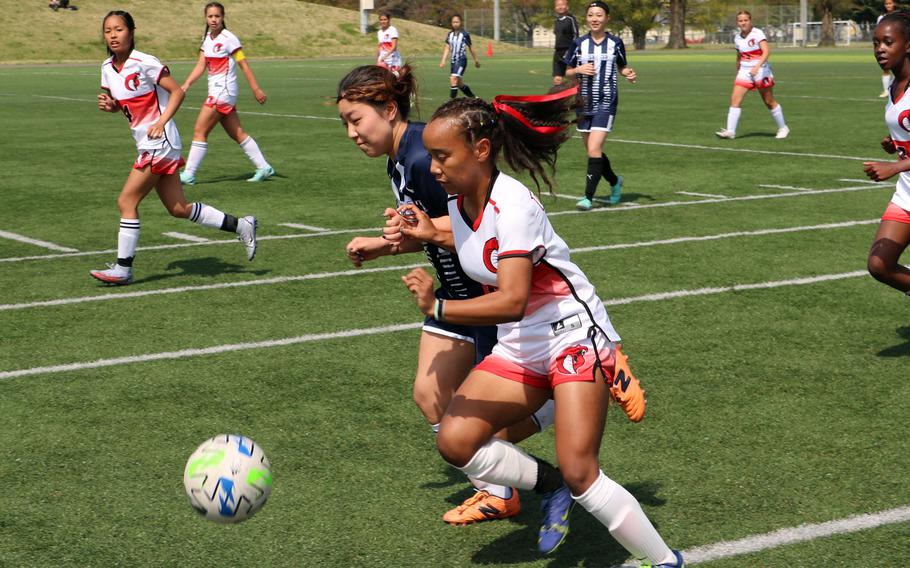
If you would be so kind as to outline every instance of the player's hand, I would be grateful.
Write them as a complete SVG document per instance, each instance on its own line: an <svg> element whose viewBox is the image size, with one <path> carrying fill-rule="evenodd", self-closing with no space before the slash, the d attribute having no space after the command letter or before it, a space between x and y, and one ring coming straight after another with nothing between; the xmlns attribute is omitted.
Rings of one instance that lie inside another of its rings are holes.
<svg viewBox="0 0 910 568"><path fill-rule="evenodd" d="M433 291L434 280L426 271L421 268L417 268L401 278L407 288L414 296L418 307L422 313L432 317L436 298Z"/></svg>
<svg viewBox="0 0 910 568"><path fill-rule="evenodd" d="M475 66L476 68L480 68L481 66L481 64L479 60L475 60Z"/></svg>
<svg viewBox="0 0 910 568"><path fill-rule="evenodd" d="M896 153L897 149L896 144L895 146L893 139L889 136L887 136L882 139L881 144L882 149L888 154L892 154Z"/></svg>
<svg viewBox="0 0 910 568"><path fill-rule="evenodd" d="M440 61L439 68L443 68L445 63L445 61L442 61L441 63Z"/></svg>
<svg viewBox="0 0 910 568"><path fill-rule="evenodd" d="M382 215L386 218L386 223L382 230L382 239L388 241L392 246L399 247L405 238L402 232L402 227L404 223L404 219L399 214L397 210L393 208L386 208Z"/></svg>
<svg viewBox="0 0 910 568"><path fill-rule="evenodd" d="M260 105L265 104L267 98L265 93L259 88L254 88L253 93L255 98Z"/></svg>
<svg viewBox="0 0 910 568"><path fill-rule="evenodd" d="M147 137L150 139L155 139L162 138L164 134L164 126L158 122L156 122L148 128L147 133Z"/></svg>
<svg viewBox="0 0 910 568"><path fill-rule="evenodd" d="M387 241L381 238L375 237L355 237L346 246L346 251L348 258L355 267L361 267L363 262L373 260L382 256L390 253L394 254L393 249Z"/></svg>
<svg viewBox="0 0 910 568"><path fill-rule="evenodd" d="M630 83L635 83L637 79L637 75L633 68L628 67L624 67L620 72Z"/></svg>
<svg viewBox="0 0 910 568"><path fill-rule="evenodd" d="M190 85L188 84L182 84L180 87L180 88L183 93L187 93L190 87Z"/></svg>
<svg viewBox="0 0 910 568"><path fill-rule="evenodd" d="M760 71L760 66L756 66L751 69L750 68L749 74L753 77L757 77Z"/></svg>
<svg viewBox="0 0 910 568"><path fill-rule="evenodd" d="M589 76L593 76L595 73L595 67L593 63L588 63L579 66L575 68L576 74L580 74Z"/></svg>
<svg viewBox="0 0 910 568"><path fill-rule="evenodd" d="M422 242L434 242L436 235L436 228L429 216L413 204L406 204L399 207L397 211L403 222L400 227L400 232L407 238Z"/></svg>
<svg viewBox="0 0 910 568"><path fill-rule="evenodd" d="M115 100L106 93L102 93L98 95L98 104L99 110L107 112L116 112L117 108L117 104Z"/></svg>
<svg viewBox="0 0 910 568"><path fill-rule="evenodd" d="M884 181L894 176L902 171L900 162L864 162L864 171L869 178L874 181Z"/></svg>

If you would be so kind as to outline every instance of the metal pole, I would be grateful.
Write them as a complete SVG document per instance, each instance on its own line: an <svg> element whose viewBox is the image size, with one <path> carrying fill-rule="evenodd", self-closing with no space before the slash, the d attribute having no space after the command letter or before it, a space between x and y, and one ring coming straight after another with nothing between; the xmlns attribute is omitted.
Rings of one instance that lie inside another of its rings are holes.
<svg viewBox="0 0 910 568"><path fill-rule="evenodd" d="M500 0L494 0L494 41L500 41Z"/></svg>
<svg viewBox="0 0 910 568"><path fill-rule="evenodd" d="M800 44L803 48L807 46L808 38L808 15L807 0L800 0L800 24L802 31L802 40Z"/></svg>

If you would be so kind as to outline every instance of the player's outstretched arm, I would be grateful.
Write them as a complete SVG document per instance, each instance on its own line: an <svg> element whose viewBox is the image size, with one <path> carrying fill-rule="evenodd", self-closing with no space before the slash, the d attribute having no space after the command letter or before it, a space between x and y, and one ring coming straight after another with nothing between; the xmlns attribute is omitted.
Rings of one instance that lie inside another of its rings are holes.
<svg viewBox="0 0 910 568"><path fill-rule="evenodd" d="M446 43L444 49L443 53L442 58L439 65L440 68L443 68L448 57L450 51L448 43Z"/></svg>
<svg viewBox="0 0 910 568"><path fill-rule="evenodd" d="M191 86L201 77L205 70L205 58L204 54L201 50L195 66L190 73L181 86L181 89L186 93Z"/></svg>
<svg viewBox="0 0 910 568"><path fill-rule="evenodd" d="M159 80L159 85L169 93L169 98L168 103L162 114L156 122L148 129L147 134L148 138L152 139L161 138L164 134L164 128L168 121L171 120L176 113L185 98L185 94L181 87L166 69Z"/></svg>
<svg viewBox="0 0 910 568"><path fill-rule="evenodd" d="M253 92L255 98L259 104L265 104L266 100L266 95L259 86L257 81L246 59L242 54L242 50L238 50L236 61L243 72Z"/></svg>
<svg viewBox="0 0 910 568"><path fill-rule="evenodd" d="M896 175L910 170L910 160L899 160L895 162L863 162L864 171L869 178L874 181L884 181Z"/></svg>

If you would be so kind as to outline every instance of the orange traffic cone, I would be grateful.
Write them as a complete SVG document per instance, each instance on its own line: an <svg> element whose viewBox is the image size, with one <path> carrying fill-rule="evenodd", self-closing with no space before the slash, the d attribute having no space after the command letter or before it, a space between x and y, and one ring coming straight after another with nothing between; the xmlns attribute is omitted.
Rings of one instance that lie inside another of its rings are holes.
<svg viewBox="0 0 910 568"><path fill-rule="evenodd" d="M488 43L486 53L487 58L488 57L492 57L493 55L492 43L489 40Z"/></svg>

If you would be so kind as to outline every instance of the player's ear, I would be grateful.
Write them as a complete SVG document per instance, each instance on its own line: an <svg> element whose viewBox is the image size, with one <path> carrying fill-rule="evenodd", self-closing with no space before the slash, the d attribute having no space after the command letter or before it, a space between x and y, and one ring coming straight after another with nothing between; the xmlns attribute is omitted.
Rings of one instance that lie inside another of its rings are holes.
<svg viewBox="0 0 910 568"><path fill-rule="evenodd" d="M492 146L490 140L487 138L482 138L474 143L474 153L475 159L479 162L486 162L490 157Z"/></svg>
<svg viewBox="0 0 910 568"><path fill-rule="evenodd" d="M389 121L393 121L398 117L399 111L397 104L394 100L387 102L384 110L387 118Z"/></svg>

